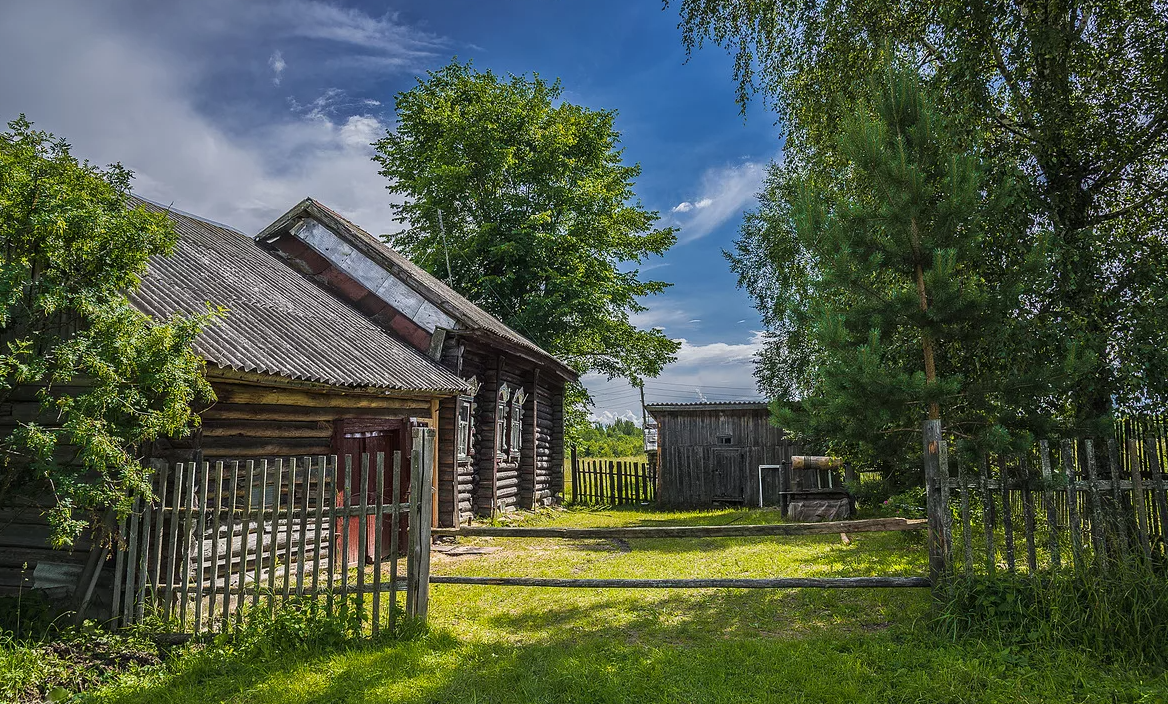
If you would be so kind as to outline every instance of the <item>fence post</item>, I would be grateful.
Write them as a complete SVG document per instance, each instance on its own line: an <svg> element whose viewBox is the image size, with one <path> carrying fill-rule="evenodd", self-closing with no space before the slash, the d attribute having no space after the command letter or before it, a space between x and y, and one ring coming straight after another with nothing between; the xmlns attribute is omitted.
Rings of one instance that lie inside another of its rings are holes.
<svg viewBox="0 0 1168 704"><path fill-rule="evenodd" d="M941 484L948 480L944 444L941 432L941 420L926 420L923 425L923 457L926 488L928 527L928 549L930 578L935 588L947 571L951 545L950 524L947 516L949 508L945 500L947 493Z"/></svg>
<svg viewBox="0 0 1168 704"><path fill-rule="evenodd" d="M573 504L577 503L579 495L579 488L580 477L578 464L577 447L572 445L570 454L571 460L571 477L572 481L571 500Z"/></svg>
<svg viewBox="0 0 1168 704"><path fill-rule="evenodd" d="M430 559L431 525L431 493L435 432L428 428L414 428L412 434L409 539L407 562L407 612L410 616L425 620L427 614Z"/></svg>

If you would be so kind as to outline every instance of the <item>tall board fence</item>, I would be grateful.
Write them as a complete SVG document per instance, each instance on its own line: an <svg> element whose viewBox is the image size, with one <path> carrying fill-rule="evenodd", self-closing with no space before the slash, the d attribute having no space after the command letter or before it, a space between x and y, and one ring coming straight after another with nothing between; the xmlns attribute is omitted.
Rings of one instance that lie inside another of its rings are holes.
<svg viewBox="0 0 1168 704"><path fill-rule="evenodd" d="M383 626L394 627L399 612L398 586L404 586L404 613L424 618L427 609L434 430L416 427L405 478L402 453L280 458L269 460L155 463L153 496L137 496L130 516L121 523L114 563L113 616L124 627L151 618L160 619L178 633L227 630L259 610L269 613L293 600L309 599L313 609L353 614L360 628L376 635ZM404 585L399 585L399 558L407 559ZM87 586L87 600L93 591L96 576Z"/></svg>
<svg viewBox="0 0 1168 704"><path fill-rule="evenodd" d="M656 466L647 462L590 458L578 458L573 450L571 464L571 499L572 503L619 505L630 505L656 502L657 497L657 475Z"/></svg>
<svg viewBox="0 0 1168 704"><path fill-rule="evenodd" d="M926 421L924 428L925 471L928 497L930 571L934 581L943 574L1033 573L1045 569L1094 564L1106 570L1117 561L1168 559L1168 482L1163 474L1168 455L1168 436L1162 423L1132 424L1120 428L1116 438L1098 439L1085 438L1041 441L1021 452L991 453L969 450L960 443L945 443L939 421Z"/></svg>

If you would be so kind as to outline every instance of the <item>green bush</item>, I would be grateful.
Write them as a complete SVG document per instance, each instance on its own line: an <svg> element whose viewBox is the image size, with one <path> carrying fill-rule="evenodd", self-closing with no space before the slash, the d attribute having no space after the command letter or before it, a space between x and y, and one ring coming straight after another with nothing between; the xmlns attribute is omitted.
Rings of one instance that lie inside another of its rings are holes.
<svg viewBox="0 0 1168 704"><path fill-rule="evenodd" d="M1086 650L1104 659L1127 659L1162 666L1168 665L1168 569L1134 558L1125 564L1089 565L1080 570L1067 569L1040 572L1033 575L960 576L949 579L940 590L939 625L947 636L988 638L1008 644L1034 646L1066 646Z"/></svg>

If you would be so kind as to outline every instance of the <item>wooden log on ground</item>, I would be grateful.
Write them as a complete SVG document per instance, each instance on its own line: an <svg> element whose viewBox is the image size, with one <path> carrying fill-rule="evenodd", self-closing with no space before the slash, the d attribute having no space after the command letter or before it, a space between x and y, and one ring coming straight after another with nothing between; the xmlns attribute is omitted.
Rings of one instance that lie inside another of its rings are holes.
<svg viewBox="0 0 1168 704"><path fill-rule="evenodd" d="M574 579L507 577L478 577L430 575L430 584L449 584L494 586L585 588L667 588L686 589L709 588L771 588L927 588L932 586L931 581L924 577L859 577L837 578L777 578L741 579L730 578L650 579Z"/></svg>
<svg viewBox="0 0 1168 704"><path fill-rule="evenodd" d="M815 523L703 526L642 526L585 528L468 526L459 528L436 528L431 531L434 536L594 539L671 538L704 538L788 536L868 532L884 532L926 530L928 521L924 519L879 518L871 519Z"/></svg>

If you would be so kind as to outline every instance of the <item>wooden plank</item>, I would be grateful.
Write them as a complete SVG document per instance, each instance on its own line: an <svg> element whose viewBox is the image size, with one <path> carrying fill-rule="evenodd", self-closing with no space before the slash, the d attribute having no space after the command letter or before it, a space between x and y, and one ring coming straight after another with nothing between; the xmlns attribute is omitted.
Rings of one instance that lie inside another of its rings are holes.
<svg viewBox="0 0 1168 704"><path fill-rule="evenodd" d="M1138 441L1135 437L1126 440L1132 485L1132 495L1137 521L1137 527L1141 548L1146 557L1150 559L1151 551L1146 501L1142 479L1142 468L1139 456Z"/></svg>
<svg viewBox="0 0 1168 704"><path fill-rule="evenodd" d="M264 517L267 507L267 492L269 469L267 460L261 460L260 467L259 501L257 507L255 519L257 532L254 565L254 572L252 602L253 609L258 609L260 591L262 583L263 569L263 545L265 532Z"/></svg>
<svg viewBox="0 0 1168 704"><path fill-rule="evenodd" d="M419 551L418 604L415 617L425 622L428 612L429 583L432 534L432 524L422 512L419 524ZM420 511L431 503L433 462L436 432L432 429L418 428L413 431L420 440L422 463L422 490L420 499Z"/></svg>
<svg viewBox="0 0 1168 704"><path fill-rule="evenodd" d="M146 596L149 586L149 574L151 547L152 525L154 514L153 498L154 494L152 488L143 498L142 520L139 555L139 576L135 591L135 622L139 623L143 622Z"/></svg>
<svg viewBox="0 0 1168 704"><path fill-rule="evenodd" d="M123 517L118 521L118 533L116 537L114 546L116 550L113 589L111 604L111 616L117 626L128 625L118 622L121 613L121 603L123 592L125 569L125 561L127 549L126 543L127 539L127 519Z"/></svg>
<svg viewBox="0 0 1168 704"><path fill-rule="evenodd" d="M309 498L312 473L312 457L305 457L303 466L301 487L299 492L300 504L299 527L297 545L296 588L296 595L301 598L304 593L304 581L306 554L307 531L310 514Z"/></svg>
<svg viewBox="0 0 1168 704"><path fill-rule="evenodd" d="M1027 564L1029 573L1034 574L1037 570L1037 557L1035 537L1036 528L1034 499L1030 484L1030 470L1029 463L1023 458L1022 463L1024 482L1022 490L1023 498L1024 525L1027 553Z"/></svg>
<svg viewBox="0 0 1168 704"><path fill-rule="evenodd" d="M385 452L378 452L376 456L374 489L375 493L375 516L373 561L374 565L373 580L372 615L371 624L372 634L375 638L380 632L380 597L382 580L381 576L382 546L382 536L385 523L384 519L385 463Z"/></svg>
<svg viewBox="0 0 1168 704"><path fill-rule="evenodd" d="M277 587L276 583L279 552L279 545L280 515L282 507L285 472L284 459L277 459L275 463L272 509L272 525L270 533L270 541L269 558L267 574L268 578L268 608L269 616L274 615Z"/></svg>
<svg viewBox="0 0 1168 704"><path fill-rule="evenodd" d="M1070 522L1073 563L1076 570L1083 569L1082 540L1081 524L1079 517L1077 490L1075 486L1076 474L1076 465L1074 457L1075 444L1073 440L1065 439L1061 441L1062 468L1067 481L1068 510Z"/></svg>
<svg viewBox="0 0 1168 704"><path fill-rule="evenodd" d="M317 475L317 487L314 523L315 528L314 537L314 551L311 584L311 591L315 594L319 586L319 577L323 539L323 519L327 481L326 456L319 456L316 463ZM318 601L313 599L313 609L318 608Z"/></svg>
<svg viewBox="0 0 1168 704"><path fill-rule="evenodd" d="M232 562L234 553L236 513L238 499L239 469L239 460L232 461L229 508L231 513L227 524L225 580L224 584L222 608L222 629L225 633L230 625L232 585ZM240 548L239 579L239 586L243 584L242 576L246 566L246 540Z"/></svg>
<svg viewBox="0 0 1168 704"><path fill-rule="evenodd" d="M1016 570L1015 546L1013 528L1013 509L1010 494L1010 475L1007 458L999 455L1000 486L1001 484L1003 526L1005 542L1005 552L1008 571L1013 574Z"/></svg>
<svg viewBox="0 0 1168 704"><path fill-rule="evenodd" d="M416 432L412 433L413 445L411 452L411 473L409 493L410 499L408 534L407 539L406 611L409 616L416 616L418 605L418 579L420 548L420 534L419 517L420 491L422 480L421 455L418 445ZM427 552L430 546L426 546Z"/></svg>
<svg viewBox="0 0 1168 704"><path fill-rule="evenodd" d="M960 490L960 515L964 560L964 568L967 575L973 574L973 554L970 513L969 488L966 483L965 463L958 461L958 477L961 485Z"/></svg>
<svg viewBox="0 0 1168 704"><path fill-rule="evenodd" d="M291 593L291 569L293 549L294 512L296 504L295 486L299 468L297 458L293 457L288 460L288 484L284 526L284 549L285 553L282 560L283 570L282 603L286 603Z"/></svg>
<svg viewBox="0 0 1168 704"><path fill-rule="evenodd" d="M184 467L183 463L176 463L174 469L173 478L172 501L171 506L174 510L170 517L170 545L167 584L174 584L181 574L178 569L179 547L179 525L181 521L181 509L183 505ZM167 592L166 599L165 617L168 623L174 617L174 592Z"/></svg>
<svg viewBox="0 0 1168 704"><path fill-rule="evenodd" d="M341 568L340 572L341 582L340 588L341 602L341 610L347 617L349 608L348 597L349 547L351 518L346 516L342 519L341 534ZM340 478L343 487L341 504L343 508L348 508L352 503L351 479L352 471L352 454L345 454L343 477Z"/></svg>
<svg viewBox="0 0 1168 704"><path fill-rule="evenodd" d="M206 533L206 523L210 474L210 462L201 462L199 465L202 477L201 484L201 493L198 498L197 526L196 530L197 540L193 543L197 560L197 566L194 571L195 583L194 608L195 613L194 630L196 634L201 633L203 616L204 556L204 541Z"/></svg>
<svg viewBox="0 0 1168 704"><path fill-rule="evenodd" d="M218 563L220 555L219 544L219 535L221 524L222 495L224 478L224 465L223 461L216 461L215 466L216 483L215 492L215 505L212 523L212 546L208 614L209 628L213 628L215 617L215 609L217 598ZM231 557L230 546L227 548L224 570L225 585L229 580ZM202 579L201 573L198 578Z"/></svg>
<svg viewBox="0 0 1168 704"><path fill-rule="evenodd" d="M1107 445L1111 493L1115 510L1111 512L1111 517L1121 559L1126 562L1129 557L1128 523L1124 515L1126 503L1123 496L1123 483L1121 479L1122 469L1119 459L1115 438L1109 438Z"/></svg>
<svg viewBox="0 0 1168 704"><path fill-rule="evenodd" d="M572 481L571 500L573 504L578 503L581 497L580 490L580 485L581 479L578 465L577 450L575 445L573 445L570 452L571 462L571 473Z"/></svg>
<svg viewBox="0 0 1168 704"><path fill-rule="evenodd" d="M327 577L328 591L326 611L330 618L334 612L334 585L337 560L337 544L338 540L336 518L338 498L338 459L337 455L332 455L327 469L326 482L329 488L329 500L328 507L329 520L328 563L328 572Z"/></svg>
<svg viewBox="0 0 1168 704"><path fill-rule="evenodd" d="M392 528L390 542L391 579L390 581L389 628L392 634L396 628L397 606L398 563L400 522L401 488L401 473L402 455L400 450L393 453L392 501Z"/></svg>
<svg viewBox="0 0 1168 704"><path fill-rule="evenodd" d="M1094 445L1092 439L1084 439L1085 462L1088 479L1088 494L1092 507L1091 531L1093 547L1098 561L1106 568L1107 562L1107 552L1104 535L1104 519L1101 499L1099 494L1098 477Z"/></svg>
<svg viewBox="0 0 1168 704"><path fill-rule="evenodd" d="M186 468L186 498L184 503L185 509L182 519L183 525L183 554L181 574L180 611L180 630L185 630L187 622L192 550L193 546L193 533L194 529L193 520L195 508L194 504L196 491L197 471L197 462L188 462Z"/></svg>
<svg viewBox="0 0 1168 704"><path fill-rule="evenodd" d="M750 525L691 526L638 526L587 528L464 526L460 528L435 528L430 532L435 536L592 539L681 538L710 538L788 536L866 532L887 532L927 530L927 519L878 518L856 520L813 523L785 523Z"/></svg>
<svg viewBox="0 0 1168 704"><path fill-rule="evenodd" d="M983 501L983 528L985 541L987 574L992 576L995 572L997 566L994 536L994 498L990 488L990 479L991 465L987 455L983 454L980 456L982 493Z"/></svg>
<svg viewBox="0 0 1168 704"><path fill-rule="evenodd" d="M1052 484L1053 480L1048 440L1041 440L1039 444L1039 456L1040 468L1043 490L1043 502L1046 510L1048 527L1048 546L1051 564L1056 569L1061 566L1059 535L1058 513L1055 504Z"/></svg>
<svg viewBox="0 0 1168 704"><path fill-rule="evenodd" d="M170 464L160 460L151 461L157 467L158 487L158 508L154 522L152 561L150 568L151 597L156 615L164 613L159 608L158 586L160 582L162 558L164 550L164 506L166 498L166 491L170 482Z"/></svg>
<svg viewBox="0 0 1168 704"><path fill-rule="evenodd" d="M122 626L133 624L136 611L137 581L139 574L138 569L140 564L139 555L139 541L140 517L142 498L140 494L135 495L129 520L129 542L126 559L126 575L124 589L122 619Z"/></svg>
<svg viewBox="0 0 1168 704"><path fill-rule="evenodd" d="M361 512L358 518L358 550L356 582L356 602L358 630L362 628L365 619L364 600L366 563L368 552L368 528L369 524L368 507L370 476L370 457L368 453L362 453L360 464L360 506Z"/></svg>
<svg viewBox="0 0 1168 704"><path fill-rule="evenodd" d="M1165 493L1165 483L1162 471L1158 448L1158 438L1154 435L1150 434L1145 437L1145 451L1152 477L1153 500L1156 506L1159 520L1160 541L1163 546L1168 541L1168 497Z"/></svg>
<svg viewBox="0 0 1168 704"><path fill-rule="evenodd" d="M931 579L936 583L949 571L950 540L946 528L948 524L945 515L950 509L945 505L941 485L946 478L942 473L943 440L940 420L928 420L923 423L922 430L923 458L927 497L927 516L929 571ZM844 529L836 532L849 532Z"/></svg>
<svg viewBox="0 0 1168 704"><path fill-rule="evenodd" d="M928 588L932 586L931 580L923 577L856 577L834 578L799 578L727 579L707 578L677 579L577 579L502 577L479 577L434 575L429 578L432 583L440 584L489 586L549 587L570 588L611 588L634 589L653 588L686 589L721 588L748 589L758 588L773 589L800 588Z"/></svg>

